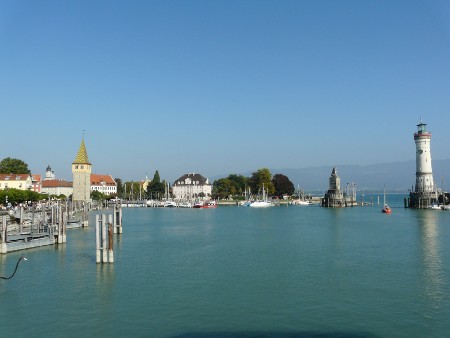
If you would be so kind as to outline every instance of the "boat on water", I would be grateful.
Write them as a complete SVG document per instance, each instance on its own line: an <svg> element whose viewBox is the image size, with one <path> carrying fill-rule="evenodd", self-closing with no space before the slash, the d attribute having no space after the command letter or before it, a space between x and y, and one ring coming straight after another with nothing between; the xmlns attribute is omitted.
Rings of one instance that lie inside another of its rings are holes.
<svg viewBox="0 0 450 338"><path fill-rule="evenodd" d="M71 229L83 227L82 226L81 220L71 219L72 220L67 220L66 225L66 229Z"/></svg>
<svg viewBox="0 0 450 338"><path fill-rule="evenodd" d="M170 201L165 201L163 206L166 207L177 207L177 206L176 202L172 201L168 200Z"/></svg>
<svg viewBox="0 0 450 338"><path fill-rule="evenodd" d="M392 212L392 210L386 202L386 198L385 189L384 187L383 202L383 204L382 213L389 214L393 213Z"/></svg>
<svg viewBox="0 0 450 338"><path fill-rule="evenodd" d="M208 200L206 201L202 201L196 202L193 206L193 208L216 208L218 205L216 201L214 200Z"/></svg>
<svg viewBox="0 0 450 338"><path fill-rule="evenodd" d="M271 201L268 200L268 197L266 193L265 192L264 185L263 183L262 192L262 198L254 201L249 204L249 207L260 208L270 207L274 205Z"/></svg>
<svg viewBox="0 0 450 338"><path fill-rule="evenodd" d="M300 187L298 187L298 199L293 200L288 203L291 205L307 206L315 204L311 200L307 200L303 190L300 189Z"/></svg>
<svg viewBox="0 0 450 338"><path fill-rule="evenodd" d="M192 203L187 201L188 202L180 202L178 206L180 208L192 208Z"/></svg>
<svg viewBox="0 0 450 338"><path fill-rule="evenodd" d="M262 208L266 207L270 207L274 205L271 201L263 200L258 200L253 202L248 206L251 207Z"/></svg>
<svg viewBox="0 0 450 338"><path fill-rule="evenodd" d="M392 213L392 209L388 206L390 205L384 204L383 208L382 209L382 213L390 214Z"/></svg>
<svg viewBox="0 0 450 338"><path fill-rule="evenodd" d="M288 204L294 205L305 206L307 206L315 204L311 201L302 200L298 199L299 200L294 200Z"/></svg>

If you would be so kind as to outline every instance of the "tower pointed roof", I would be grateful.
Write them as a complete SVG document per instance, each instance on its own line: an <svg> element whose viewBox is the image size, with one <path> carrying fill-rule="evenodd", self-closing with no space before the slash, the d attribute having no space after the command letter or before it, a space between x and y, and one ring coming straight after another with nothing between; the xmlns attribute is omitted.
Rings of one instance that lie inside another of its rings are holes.
<svg viewBox="0 0 450 338"><path fill-rule="evenodd" d="M92 164L89 162L86 148L84 140L84 138L83 138L80 146L76 157L73 163L74 164L90 164L88 165Z"/></svg>

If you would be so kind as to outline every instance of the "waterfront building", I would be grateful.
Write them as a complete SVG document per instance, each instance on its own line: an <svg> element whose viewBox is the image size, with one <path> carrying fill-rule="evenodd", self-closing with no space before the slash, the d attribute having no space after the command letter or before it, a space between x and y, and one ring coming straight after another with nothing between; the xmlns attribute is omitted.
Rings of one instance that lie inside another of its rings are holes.
<svg viewBox="0 0 450 338"><path fill-rule="evenodd" d="M99 174L91 174L90 177L90 187L91 191L98 191L106 195L118 194L117 193L117 184L115 180L113 179L111 175Z"/></svg>
<svg viewBox="0 0 450 338"><path fill-rule="evenodd" d="M60 179L56 179L56 176L50 165L47 165L46 171L44 179L41 183L41 192L45 194L58 196L61 195L68 197L73 194L73 183L66 180Z"/></svg>
<svg viewBox="0 0 450 338"><path fill-rule="evenodd" d="M343 191L341 191L340 179L337 174L337 170L334 166L331 175L329 179L329 188L322 201L321 205L324 207L345 207L346 205Z"/></svg>
<svg viewBox="0 0 450 338"><path fill-rule="evenodd" d="M37 174L0 174L0 190L9 189L28 190L36 192L41 192L41 175Z"/></svg>
<svg viewBox="0 0 450 338"><path fill-rule="evenodd" d="M2 190L7 189L30 190L31 190L32 186L32 175L28 174L0 174L0 189Z"/></svg>
<svg viewBox="0 0 450 338"><path fill-rule="evenodd" d="M197 198L202 196L206 197L210 197L212 190L212 186L209 182L209 179L204 177L197 173L189 173L183 175L175 181L172 187L172 192L176 200L177 199L185 199L189 200Z"/></svg>
<svg viewBox="0 0 450 338"><path fill-rule="evenodd" d="M90 177L92 169L92 165L89 161L85 144L83 136L76 158L72 164L73 182L73 201L90 202L91 200L90 195L91 189L90 187L91 181Z"/></svg>
<svg viewBox="0 0 450 338"><path fill-rule="evenodd" d="M42 193L59 196L60 195L64 195L68 197L73 194L73 183L65 180L59 179L44 179L42 182Z"/></svg>
<svg viewBox="0 0 450 338"><path fill-rule="evenodd" d="M430 147L431 133L427 131L426 127L427 125L421 121L417 126L417 132L413 134L416 147L416 179L414 191L410 191L409 202L409 207L416 208L426 208L438 202L438 193L434 184L432 169L431 146Z"/></svg>

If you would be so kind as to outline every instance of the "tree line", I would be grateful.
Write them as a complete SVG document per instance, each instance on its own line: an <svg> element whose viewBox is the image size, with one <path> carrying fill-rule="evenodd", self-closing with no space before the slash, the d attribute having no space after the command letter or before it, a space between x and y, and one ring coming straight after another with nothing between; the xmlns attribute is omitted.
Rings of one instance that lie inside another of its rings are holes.
<svg viewBox="0 0 450 338"><path fill-rule="evenodd" d="M282 197L283 194L292 195L295 191L294 184L290 181L288 177L282 174L276 174L272 176L270 170L266 168L262 168L252 173L251 177L246 177L242 175L231 174L227 177L216 180L213 183L212 198L226 198L243 196L246 190L253 194L260 194L262 187L269 195Z"/></svg>
<svg viewBox="0 0 450 338"><path fill-rule="evenodd" d="M227 177L218 179L213 182L212 193L212 198L216 199L221 198L240 197L244 196L246 190L253 194L259 194L264 185L265 192L272 196L292 195L295 191L294 184L290 181L288 177L282 174L278 174L272 175L269 169L263 168L252 173L251 177L246 177L242 175L235 174L231 174ZM117 185L117 196L126 199L134 199L143 198L160 200L165 197L167 185L169 189L168 193L169 197L173 197L172 190L170 186L166 180L161 180L157 169L152 179L148 185L146 191L142 191L141 182L125 182L124 184L120 178L115 178Z"/></svg>
<svg viewBox="0 0 450 338"><path fill-rule="evenodd" d="M261 168L254 172L248 177L236 174L231 174L227 177L218 179L213 182L212 195L213 198L221 198L238 197L242 196L248 191L253 194L258 194L264 185L265 191L270 195L274 196L291 195L295 192L295 187L288 177L282 174L278 174L272 175L269 169L265 168ZM98 191L91 191L91 198L94 200L104 200L118 197L126 199L137 199L141 198L152 199L162 199L165 195L167 187L169 185L169 196L172 197L170 186L166 180L161 180L158 170L156 170L152 180L149 182L145 191L143 191L141 182L124 182L119 178L115 178L117 185L117 194L107 196ZM21 160L8 157L0 161L0 173L15 174L31 173L26 163ZM38 199L43 194L33 195L29 195L30 192L26 193L22 193L16 192L14 196L13 200L17 201ZM11 199L13 196L12 191L10 193ZM57 197L63 198L62 195Z"/></svg>

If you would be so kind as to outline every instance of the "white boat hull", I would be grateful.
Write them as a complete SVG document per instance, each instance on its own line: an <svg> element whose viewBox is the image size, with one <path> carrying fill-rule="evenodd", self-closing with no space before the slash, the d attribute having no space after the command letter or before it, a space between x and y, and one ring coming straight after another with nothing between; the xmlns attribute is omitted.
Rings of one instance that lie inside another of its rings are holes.
<svg viewBox="0 0 450 338"><path fill-rule="evenodd" d="M274 206L273 205L271 202L263 201L254 201L256 202L252 202L249 206L251 207L258 208L262 208Z"/></svg>

